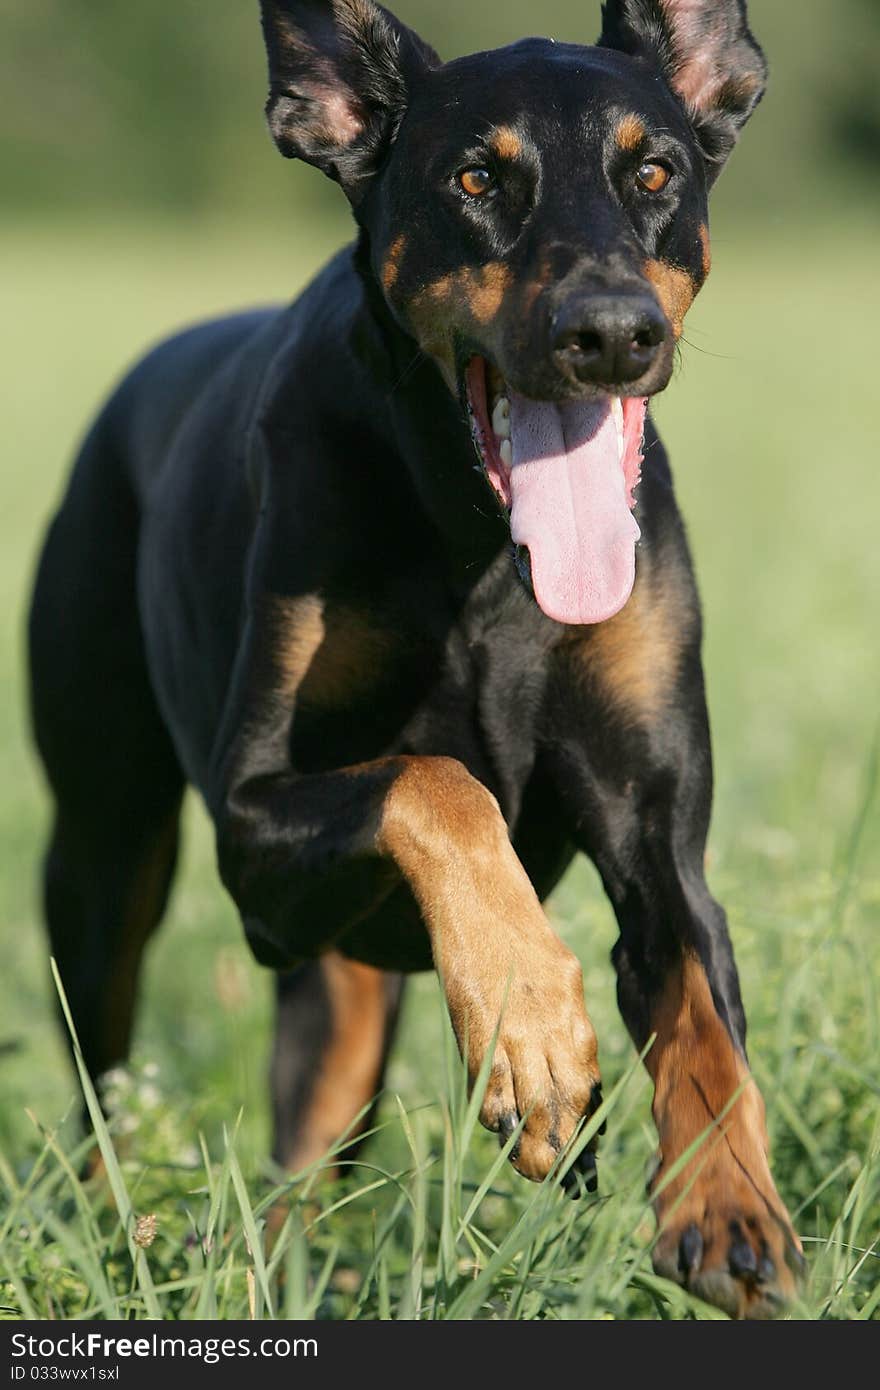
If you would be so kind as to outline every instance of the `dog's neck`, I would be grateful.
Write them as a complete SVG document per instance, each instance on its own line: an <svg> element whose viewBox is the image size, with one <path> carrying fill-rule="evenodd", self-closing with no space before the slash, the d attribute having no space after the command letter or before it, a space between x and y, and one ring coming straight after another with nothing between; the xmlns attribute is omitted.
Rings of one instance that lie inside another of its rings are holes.
<svg viewBox="0 0 880 1390"><path fill-rule="evenodd" d="M482 474L464 411L444 380L439 368L395 320L371 270L367 235L362 231L351 257L362 288L362 299L355 314L351 332L355 356L375 382L377 397L385 403L383 418L376 423L409 476L423 509L443 541L453 581L469 591L500 552L511 544L508 527Z"/></svg>

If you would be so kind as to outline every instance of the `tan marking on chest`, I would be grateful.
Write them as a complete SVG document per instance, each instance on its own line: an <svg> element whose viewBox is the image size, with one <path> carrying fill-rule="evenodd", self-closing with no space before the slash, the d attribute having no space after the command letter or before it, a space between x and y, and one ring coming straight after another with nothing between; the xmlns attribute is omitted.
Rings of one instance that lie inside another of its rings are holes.
<svg viewBox="0 0 880 1390"><path fill-rule="evenodd" d="M295 699L326 634L323 601L316 595L308 594L290 598L276 598L273 604L273 615L275 626L274 654L281 680L280 695L289 700Z"/></svg>
<svg viewBox="0 0 880 1390"><path fill-rule="evenodd" d="M377 625L366 612L345 607L325 612L326 636L316 652L300 690L300 700L304 706L342 709L353 699L364 696L381 683L387 662L396 645L393 634Z"/></svg>
<svg viewBox="0 0 880 1390"><path fill-rule="evenodd" d="M351 701L369 692L379 683L386 663L395 645L394 636L374 622L366 612L348 607L327 608L317 596L310 595L278 602L276 657L283 676L282 694L305 707L342 709Z"/></svg>
<svg viewBox="0 0 880 1390"><path fill-rule="evenodd" d="M661 718L674 695L683 652L693 639L695 618L694 602L675 579L661 580L643 576L625 607L614 617L589 629L587 635L579 640L584 671L613 710L628 719L649 723Z"/></svg>

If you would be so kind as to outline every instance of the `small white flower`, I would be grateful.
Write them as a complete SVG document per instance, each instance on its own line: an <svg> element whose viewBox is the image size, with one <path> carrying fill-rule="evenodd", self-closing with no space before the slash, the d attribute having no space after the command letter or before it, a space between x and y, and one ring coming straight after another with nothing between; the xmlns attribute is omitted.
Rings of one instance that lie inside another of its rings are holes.
<svg viewBox="0 0 880 1390"><path fill-rule="evenodd" d="M131 1084L131 1078L128 1072L122 1067L114 1067L103 1074L101 1078L101 1084L103 1088L110 1089L127 1090Z"/></svg>

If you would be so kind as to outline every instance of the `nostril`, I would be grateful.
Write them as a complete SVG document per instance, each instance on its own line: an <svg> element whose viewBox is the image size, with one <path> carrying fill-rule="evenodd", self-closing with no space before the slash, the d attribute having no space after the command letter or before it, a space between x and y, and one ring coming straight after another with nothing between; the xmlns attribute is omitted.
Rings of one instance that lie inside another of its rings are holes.
<svg viewBox="0 0 880 1390"><path fill-rule="evenodd" d="M555 346L557 351L572 357L585 358L592 358L601 354L604 349L604 342L600 332L586 330L566 333L558 338Z"/></svg>
<svg viewBox="0 0 880 1390"><path fill-rule="evenodd" d="M654 349L660 346L664 340L666 331L665 322L658 316L651 315L643 318L634 325L634 331L632 341L634 346L643 349Z"/></svg>
<svg viewBox="0 0 880 1390"><path fill-rule="evenodd" d="M598 332L592 331L586 331L577 335L576 345L583 354L589 356L600 354L603 350L603 341L601 336Z"/></svg>

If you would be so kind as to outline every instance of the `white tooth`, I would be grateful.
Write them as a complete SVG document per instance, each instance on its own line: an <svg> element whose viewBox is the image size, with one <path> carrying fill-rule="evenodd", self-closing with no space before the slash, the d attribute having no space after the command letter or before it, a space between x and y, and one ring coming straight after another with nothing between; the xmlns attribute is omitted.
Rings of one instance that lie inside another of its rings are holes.
<svg viewBox="0 0 880 1390"><path fill-rule="evenodd" d="M506 439L510 437L510 422L509 417L510 407L508 398L502 397L497 403L492 414L492 427L497 437Z"/></svg>
<svg viewBox="0 0 880 1390"><path fill-rule="evenodd" d="M620 397L611 397L611 413L616 427L619 459L622 460L624 452L624 419L622 403Z"/></svg>
<svg viewBox="0 0 880 1390"><path fill-rule="evenodd" d="M499 453L501 460L507 470L512 469L512 445L509 439L505 437L500 444Z"/></svg>

